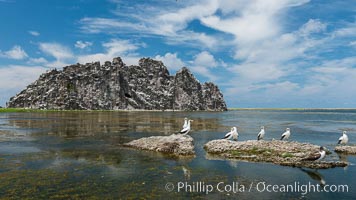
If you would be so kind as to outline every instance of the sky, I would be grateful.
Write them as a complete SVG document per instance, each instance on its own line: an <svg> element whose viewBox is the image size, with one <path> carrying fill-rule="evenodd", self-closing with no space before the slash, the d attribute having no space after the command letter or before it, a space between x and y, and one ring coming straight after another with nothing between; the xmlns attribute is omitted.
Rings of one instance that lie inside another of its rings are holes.
<svg viewBox="0 0 356 200"><path fill-rule="evenodd" d="M115 57L121 57L126 65L137 65L139 58L148 57L162 61L173 76L182 66L188 67L200 82L212 81L218 85L222 92L229 108L356 108L356 3L352 0L167 0L39 0L0 0L0 106L5 106L10 97L15 95L25 88L47 70L55 68L60 69L69 64L110 61Z"/></svg>

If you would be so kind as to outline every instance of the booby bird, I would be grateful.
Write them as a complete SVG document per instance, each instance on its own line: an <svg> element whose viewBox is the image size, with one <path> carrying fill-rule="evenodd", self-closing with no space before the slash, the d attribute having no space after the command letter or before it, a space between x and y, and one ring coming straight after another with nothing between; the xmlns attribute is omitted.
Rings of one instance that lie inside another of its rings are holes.
<svg viewBox="0 0 356 200"><path fill-rule="evenodd" d="M348 141L348 136L346 135L346 131L343 131L343 135L339 138L338 143L339 144L346 144Z"/></svg>
<svg viewBox="0 0 356 200"><path fill-rule="evenodd" d="M189 133L190 129L191 129L190 124L193 120L188 120L187 122L187 126L180 131L179 133L185 135L187 135Z"/></svg>
<svg viewBox="0 0 356 200"><path fill-rule="evenodd" d="M286 128L286 130L282 135L280 140L284 140L285 138L287 141L290 136L292 134L290 132L290 128Z"/></svg>
<svg viewBox="0 0 356 200"><path fill-rule="evenodd" d="M236 142L238 139L238 134L237 129L236 127L232 127L230 132L229 132L225 135L224 139L230 140L232 137Z"/></svg>
<svg viewBox="0 0 356 200"><path fill-rule="evenodd" d="M303 161L318 161L324 158L326 154L326 153L323 146L321 146L319 152L308 155L310 156L301 160Z"/></svg>
<svg viewBox="0 0 356 200"><path fill-rule="evenodd" d="M258 140L264 139L263 138L265 134L264 126L261 126L261 130L258 134L257 139Z"/></svg>

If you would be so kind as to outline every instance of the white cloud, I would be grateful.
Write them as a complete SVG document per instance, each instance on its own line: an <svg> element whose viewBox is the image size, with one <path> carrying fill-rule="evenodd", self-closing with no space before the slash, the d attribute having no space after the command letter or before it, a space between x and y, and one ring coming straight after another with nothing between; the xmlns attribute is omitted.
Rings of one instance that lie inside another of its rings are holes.
<svg viewBox="0 0 356 200"><path fill-rule="evenodd" d="M99 53L82 55L78 57L77 62L82 63L86 63L98 61L103 62L107 61L111 61L114 57L122 57L127 63L125 64L130 64L132 63L137 64L138 59L136 55L131 53L138 49L139 45L131 43L131 42L127 40L123 40L113 39L108 42L103 43L102 46L104 47L105 51L104 53Z"/></svg>
<svg viewBox="0 0 356 200"><path fill-rule="evenodd" d="M0 105L5 106L5 102L7 102L10 98L18 93L22 90L28 85L37 79L38 79L39 75L43 73L48 69L40 66L35 66L31 67L25 66L11 65L9 66L0 66Z"/></svg>
<svg viewBox="0 0 356 200"><path fill-rule="evenodd" d="M5 3L13 3L15 1L13 0L0 0L0 2Z"/></svg>
<svg viewBox="0 0 356 200"><path fill-rule="evenodd" d="M356 40L354 41L349 42L349 46L351 46L356 47Z"/></svg>
<svg viewBox="0 0 356 200"><path fill-rule="evenodd" d="M41 34L37 31L29 30L31 31L28 31L29 34L33 36L38 36Z"/></svg>
<svg viewBox="0 0 356 200"><path fill-rule="evenodd" d="M208 78L210 82L211 81L216 81L218 78L218 76L213 73L215 72L213 72L206 67L200 66L195 66L191 67L191 68L193 72Z"/></svg>
<svg viewBox="0 0 356 200"><path fill-rule="evenodd" d="M169 52L164 55L165 56L157 55L154 58L154 59L162 61L166 67L170 70L177 70L181 68L186 65L181 59L177 57L177 53L171 53Z"/></svg>
<svg viewBox="0 0 356 200"><path fill-rule="evenodd" d="M89 18L87 17L80 20L81 26L82 33L106 33L115 34L119 33L138 34L141 36L150 35L155 35L162 36L169 44L191 45L198 46L202 44L210 48L216 47L218 41L217 39L202 32L193 32L195 31L185 29L190 21L208 15L213 14L218 8L218 1L213 0L211 1L195 1L194 3L186 2L181 2L173 6L167 3L164 9L158 6L152 6L143 2L137 3L126 7L127 11L124 16L120 7L122 3L125 7L125 2L116 2L118 9L115 13L117 14L118 18ZM125 20L119 19L123 16ZM164 2L159 2L159 4L164 4Z"/></svg>
<svg viewBox="0 0 356 200"><path fill-rule="evenodd" d="M213 55L206 51L203 51L196 55L194 60L193 63L196 66L207 67L209 68L218 66L217 65L217 63Z"/></svg>
<svg viewBox="0 0 356 200"><path fill-rule="evenodd" d="M5 57L11 59L20 60L24 59L28 57L27 53L21 48L21 46L16 45L14 46L13 47L13 48L3 53L0 52L0 56L3 57Z"/></svg>
<svg viewBox="0 0 356 200"><path fill-rule="evenodd" d="M356 81L354 77L356 76L356 57L349 57L347 58L325 61L319 66L310 68L310 74L307 78L305 86L301 92L303 94L310 94L310 90L314 96L318 95L322 95L326 98L340 99L341 97L348 98L352 99L356 91L355 84L356 86Z"/></svg>
<svg viewBox="0 0 356 200"><path fill-rule="evenodd" d="M52 56L58 60L63 60L73 58L73 54L70 49L58 43L40 43L39 46L40 50L48 55Z"/></svg>
<svg viewBox="0 0 356 200"><path fill-rule="evenodd" d="M76 41L76 43L74 45L75 47L81 49L85 49L93 45L93 43L92 42L84 41Z"/></svg>
<svg viewBox="0 0 356 200"><path fill-rule="evenodd" d="M193 60L189 61L190 65L191 63L191 68L193 72L197 73L202 76L206 77L210 80L208 81L217 81L218 79L218 75L212 70L216 70L216 67L226 67L226 65L224 62L218 61L215 58L210 52L206 51L203 51L193 56Z"/></svg>
<svg viewBox="0 0 356 200"><path fill-rule="evenodd" d="M188 23L189 22L195 19L199 19L205 16L215 13L218 8L218 1L212 0L214 1L206 1L203 3L198 1L198 3L194 5L188 6L184 8L176 10L175 12L170 11L165 13L158 16L157 17L155 21L155 26L159 32L163 35L167 35L174 34L178 31L185 29Z"/></svg>
<svg viewBox="0 0 356 200"><path fill-rule="evenodd" d="M45 58L41 59L42 58L36 59L30 59L30 63L41 63L42 61L42 65L43 65L50 68L61 68L68 65L73 64L75 61L75 56L72 52L71 49L61 44L55 42L51 42L49 43L39 43L39 49L44 53L54 58L56 60L46 60Z"/></svg>
<svg viewBox="0 0 356 200"><path fill-rule="evenodd" d="M34 81L38 78L40 74L45 72L48 68L45 68L40 66L36 66L30 67L26 66L10 65L11 66L1 67L0 70L0 90L15 90L19 91L20 89L24 89L26 86Z"/></svg>
<svg viewBox="0 0 356 200"><path fill-rule="evenodd" d="M301 35L305 35L306 36L313 33L319 33L325 31L327 26L326 24L321 22L320 20L316 19L311 19L301 27L300 30L299 29Z"/></svg>
<svg viewBox="0 0 356 200"><path fill-rule="evenodd" d="M144 31L148 31L147 27L141 24L136 24L128 22L123 22L116 19L104 18L91 18L88 17L81 19L80 22L83 26L81 26L81 30L85 33L99 33L104 31L109 33L126 31L130 32L139 31L139 30Z"/></svg>
<svg viewBox="0 0 356 200"><path fill-rule="evenodd" d="M29 61L30 64L45 64L49 62L44 58L42 57L38 57L40 58L30 58Z"/></svg>
<svg viewBox="0 0 356 200"><path fill-rule="evenodd" d="M347 24L345 27L335 30L337 31L334 31L332 36L335 37L355 37L356 35L356 22L355 22Z"/></svg>

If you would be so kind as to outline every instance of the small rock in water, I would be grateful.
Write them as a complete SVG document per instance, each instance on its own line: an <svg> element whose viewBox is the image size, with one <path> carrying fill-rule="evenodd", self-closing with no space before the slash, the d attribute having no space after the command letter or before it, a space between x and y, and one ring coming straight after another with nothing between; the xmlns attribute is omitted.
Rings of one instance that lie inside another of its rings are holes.
<svg viewBox="0 0 356 200"><path fill-rule="evenodd" d="M169 136L154 136L141 138L124 144L124 146L144 150L148 150L153 151L181 156L191 156L195 154L194 147L194 141L192 137L188 135L174 134L173 134Z"/></svg>
<svg viewBox="0 0 356 200"><path fill-rule="evenodd" d="M335 152L339 153L348 154L356 154L356 146L344 145L339 145L335 147Z"/></svg>

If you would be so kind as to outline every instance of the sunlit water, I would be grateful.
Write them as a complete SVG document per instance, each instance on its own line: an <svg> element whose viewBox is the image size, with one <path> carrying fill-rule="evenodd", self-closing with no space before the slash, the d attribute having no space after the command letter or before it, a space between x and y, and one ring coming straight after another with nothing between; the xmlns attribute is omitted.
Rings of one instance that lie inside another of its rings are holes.
<svg viewBox="0 0 356 200"><path fill-rule="evenodd" d="M221 138L233 126L238 126L239 140L256 139L260 126L264 124L266 131L265 140L278 139L287 126L291 129L292 135L290 140L313 143L333 149L343 129L348 131L350 143L356 143L356 110L289 111L246 110L246 111L210 112L60 112L26 113L0 113L0 198L32 198L36 199L65 198L77 199L97 198L101 199L136 198L174 198L219 199L223 198L258 199L352 199L356 195L355 166L356 160L354 156L341 156L340 159L350 161L348 168L338 168L314 171L306 169L279 166L265 163L251 163L239 161L217 160L210 159L203 148L204 144L211 140ZM193 119L191 135L194 139L196 156L192 158L176 158L157 153L123 148L121 144L138 138L157 135L169 135L181 129L184 116ZM303 184L320 184L315 175L323 178L328 185L348 185L348 192L312 192L305 194L301 192L263 192L256 185L261 182L272 185ZM215 186L208 196L205 191L182 189L177 188L179 182L190 184L192 186L197 183ZM238 183L240 191L218 191L216 185L221 182L226 185ZM173 191L167 191L166 183L173 183ZM334 152L330 157L339 158Z"/></svg>

